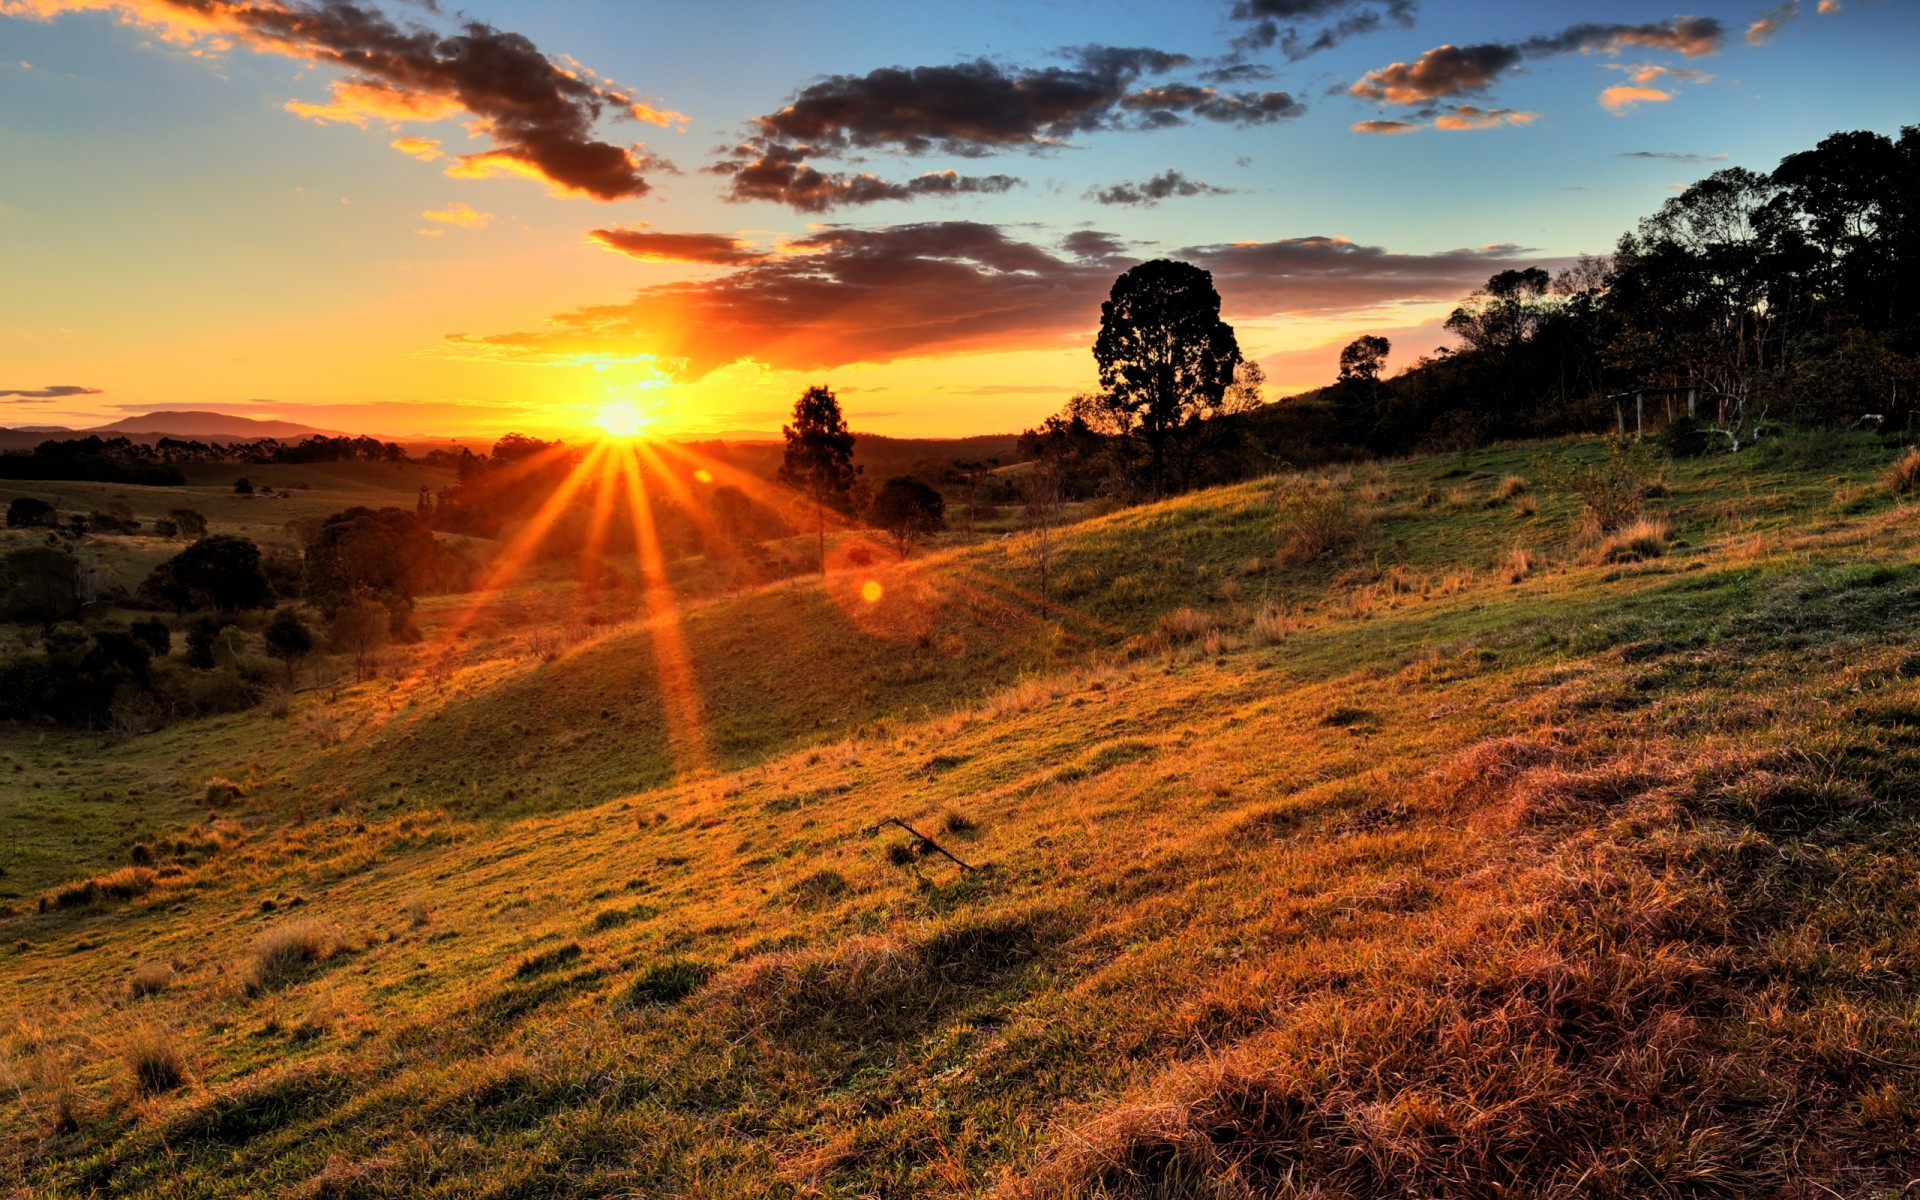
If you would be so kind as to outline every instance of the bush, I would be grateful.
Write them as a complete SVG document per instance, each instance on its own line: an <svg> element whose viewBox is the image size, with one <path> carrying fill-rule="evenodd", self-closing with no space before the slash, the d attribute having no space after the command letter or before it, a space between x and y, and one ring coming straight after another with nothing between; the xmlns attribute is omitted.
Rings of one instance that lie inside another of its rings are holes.
<svg viewBox="0 0 1920 1200"><path fill-rule="evenodd" d="M1602 534L1609 534L1638 518L1641 504L1649 484L1644 451L1634 444L1618 439L1608 439L1606 457L1598 463L1559 462L1548 466L1543 474L1559 485L1575 493L1582 500L1588 520Z"/></svg>
<svg viewBox="0 0 1920 1200"><path fill-rule="evenodd" d="M1709 429L1694 417L1682 415L1670 422L1658 437L1659 444L1664 453L1672 458L1681 459L1699 457L1707 452L1709 444Z"/></svg>
<svg viewBox="0 0 1920 1200"><path fill-rule="evenodd" d="M1294 499L1283 506L1280 515L1280 525L1286 539L1281 553L1284 560L1293 563L1306 563L1338 552L1358 540L1368 524L1365 515L1354 507L1349 498L1336 492L1324 492Z"/></svg>

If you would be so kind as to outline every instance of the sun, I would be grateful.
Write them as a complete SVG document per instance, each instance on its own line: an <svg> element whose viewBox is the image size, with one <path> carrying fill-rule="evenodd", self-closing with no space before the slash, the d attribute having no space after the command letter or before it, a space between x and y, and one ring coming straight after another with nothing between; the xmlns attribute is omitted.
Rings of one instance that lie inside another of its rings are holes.
<svg viewBox="0 0 1920 1200"><path fill-rule="evenodd" d="M632 439L644 435L650 424L649 415L633 402L624 400L613 400L600 406L593 417L594 422L607 436L617 439Z"/></svg>

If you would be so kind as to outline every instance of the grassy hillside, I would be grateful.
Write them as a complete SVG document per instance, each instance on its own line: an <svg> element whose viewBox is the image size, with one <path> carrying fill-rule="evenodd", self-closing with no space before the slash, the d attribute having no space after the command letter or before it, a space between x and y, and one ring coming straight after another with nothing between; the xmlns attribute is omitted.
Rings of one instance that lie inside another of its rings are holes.
<svg viewBox="0 0 1920 1200"><path fill-rule="evenodd" d="M900 1196L1899 1195L1920 1172L1920 571L1912 513L1881 482L1893 452L1873 438L1804 438L1738 456L1662 467L1639 544L1582 537L1578 501L1545 481L1595 444L1524 447L1248 484L1085 522L1064 531L1043 599L1028 542L983 541L892 566L686 604L676 617L587 625L550 583L463 618L458 596L427 607L427 639L382 680L301 696L283 717L256 712L117 742L24 730L0 736L1 866L0 1182L33 1195ZM925 851L888 816L931 836L974 869Z"/></svg>

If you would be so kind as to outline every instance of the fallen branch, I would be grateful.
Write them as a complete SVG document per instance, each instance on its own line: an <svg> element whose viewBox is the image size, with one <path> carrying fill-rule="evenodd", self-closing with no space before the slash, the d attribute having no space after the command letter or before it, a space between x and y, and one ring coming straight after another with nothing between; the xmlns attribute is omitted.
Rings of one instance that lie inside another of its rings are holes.
<svg viewBox="0 0 1920 1200"><path fill-rule="evenodd" d="M877 835L882 827L890 825L896 826L909 834L916 841L919 851L923 854L930 851L939 854L954 863L964 872L979 870L977 866L965 862L931 838L896 817L888 817L880 820L866 830L868 836Z"/></svg>

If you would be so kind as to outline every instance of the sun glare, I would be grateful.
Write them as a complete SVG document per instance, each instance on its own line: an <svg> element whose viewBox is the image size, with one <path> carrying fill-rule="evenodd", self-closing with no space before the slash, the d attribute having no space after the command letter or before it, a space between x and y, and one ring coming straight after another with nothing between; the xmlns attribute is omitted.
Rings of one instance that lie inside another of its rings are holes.
<svg viewBox="0 0 1920 1200"><path fill-rule="evenodd" d="M615 400L602 405L594 415L594 422L607 436L618 439L629 439L639 437L645 433L650 423L649 416L637 405L630 401Z"/></svg>

